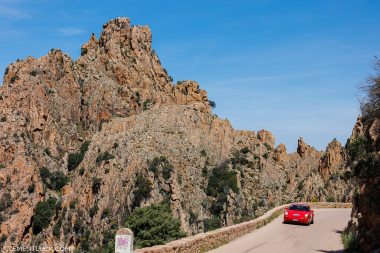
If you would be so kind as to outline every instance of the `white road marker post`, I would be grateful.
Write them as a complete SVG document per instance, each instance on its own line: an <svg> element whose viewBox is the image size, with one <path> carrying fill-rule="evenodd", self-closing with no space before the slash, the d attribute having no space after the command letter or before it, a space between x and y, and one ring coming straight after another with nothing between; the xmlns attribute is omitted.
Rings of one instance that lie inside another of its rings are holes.
<svg viewBox="0 0 380 253"><path fill-rule="evenodd" d="M133 253L133 231L127 228L122 228L118 230L115 237L115 253Z"/></svg>

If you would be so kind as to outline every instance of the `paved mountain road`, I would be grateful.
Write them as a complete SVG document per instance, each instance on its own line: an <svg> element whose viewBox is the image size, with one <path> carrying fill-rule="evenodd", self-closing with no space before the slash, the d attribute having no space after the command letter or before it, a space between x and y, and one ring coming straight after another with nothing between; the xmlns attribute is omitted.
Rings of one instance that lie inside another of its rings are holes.
<svg viewBox="0 0 380 253"><path fill-rule="evenodd" d="M320 252L342 252L343 247L340 238L340 234L347 224L350 218L351 209L315 209L315 222L309 226L288 224L282 224L283 216L281 215L269 224L216 249L209 251L209 253L276 253L274 252L293 253Z"/></svg>

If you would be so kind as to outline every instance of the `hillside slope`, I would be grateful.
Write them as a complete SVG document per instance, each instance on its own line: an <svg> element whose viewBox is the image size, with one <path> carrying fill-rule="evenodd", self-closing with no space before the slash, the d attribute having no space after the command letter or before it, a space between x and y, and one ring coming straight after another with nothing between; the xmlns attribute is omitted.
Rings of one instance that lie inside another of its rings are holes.
<svg viewBox="0 0 380 253"><path fill-rule="evenodd" d="M151 47L151 35L149 27L131 26L128 18L117 18L104 25L99 40L94 35L82 46L81 57L75 61L59 50L52 50L49 54L38 59L30 57L8 65L0 93L0 202L0 235L2 244L27 244L64 245L87 250L89 242L96 247L106 244L111 232L121 226L134 208L155 203L168 203L175 217L180 219L182 229L190 234L256 217L272 207L290 201L351 201L351 184L347 179L345 166L346 154L340 143L334 139L322 153L299 139L297 153L287 154L285 145L281 144L275 147L275 137L265 129L257 132L234 130L229 122L214 115L206 93L195 81L184 81L174 84Z"/></svg>

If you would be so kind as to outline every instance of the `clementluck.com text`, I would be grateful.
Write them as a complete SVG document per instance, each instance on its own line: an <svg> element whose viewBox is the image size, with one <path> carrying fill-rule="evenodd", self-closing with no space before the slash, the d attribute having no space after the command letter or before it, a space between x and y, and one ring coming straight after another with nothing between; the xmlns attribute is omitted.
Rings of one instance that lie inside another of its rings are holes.
<svg viewBox="0 0 380 253"><path fill-rule="evenodd" d="M22 246L4 246L1 248L1 252L45 252L70 252L70 248L69 247L61 246L24 246L20 245Z"/></svg>

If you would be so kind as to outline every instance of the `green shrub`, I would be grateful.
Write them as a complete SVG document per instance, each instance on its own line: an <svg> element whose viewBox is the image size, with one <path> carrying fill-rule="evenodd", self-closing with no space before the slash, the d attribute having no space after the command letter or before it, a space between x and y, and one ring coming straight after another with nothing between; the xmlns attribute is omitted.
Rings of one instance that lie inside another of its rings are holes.
<svg viewBox="0 0 380 253"><path fill-rule="evenodd" d="M85 169L82 167L79 171L79 175L83 176L85 172Z"/></svg>
<svg viewBox="0 0 380 253"><path fill-rule="evenodd" d="M204 177L208 177L208 172L209 174L208 169L205 165L202 169L202 176Z"/></svg>
<svg viewBox="0 0 380 253"><path fill-rule="evenodd" d="M77 235L79 234L83 235L85 231L85 226L84 222L82 218L78 218L74 224L73 229L73 230Z"/></svg>
<svg viewBox="0 0 380 253"><path fill-rule="evenodd" d="M267 152L263 154L263 158L268 159L269 155Z"/></svg>
<svg viewBox="0 0 380 253"><path fill-rule="evenodd" d="M75 209L78 203L78 201L79 200L75 199L69 203L71 204L69 205L70 209Z"/></svg>
<svg viewBox="0 0 380 253"><path fill-rule="evenodd" d="M250 149L247 147L242 148L240 151L240 152L244 154L246 154L250 152Z"/></svg>
<svg viewBox="0 0 380 253"><path fill-rule="evenodd" d="M129 227L134 233L135 238L134 243L136 248L147 247L151 246L156 245L164 244L170 241L178 239L184 237L186 234L181 230L180 225L180 221L174 218L170 209L169 205L158 204L160 205L152 205L147 207L139 208L135 209L127 219L126 222L126 227Z"/></svg>
<svg viewBox="0 0 380 253"><path fill-rule="evenodd" d="M210 209L210 213L217 217L221 214L224 209L224 206L227 200L227 197L225 193L223 192L219 193L215 201L212 202Z"/></svg>
<svg viewBox="0 0 380 253"><path fill-rule="evenodd" d="M80 148L80 152L83 154L85 154L88 150L88 146L89 148L90 141L86 140L88 141L84 141L81 146Z"/></svg>
<svg viewBox="0 0 380 253"><path fill-rule="evenodd" d="M47 228L50 222L52 217L53 217L55 208L56 200L55 198L50 198L46 201L40 201L37 205L34 214L32 228L34 236L35 235L39 234L43 229Z"/></svg>
<svg viewBox="0 0 380 253"><path fill-rule="evenodd" d="M348 154L350 156L353 175L360 178L370 178L379 174L379 170L376 165L376 160L375 156L372 152L372 150L370 142L367 138L363 137L358 137L351 142L347 144Z"/></svg>
<svg viewBox="0 0 380 253"><path fill-rule="evenodd" d="M65 175L62 172L58 171L51 173L46 167L42 167L41 169L40 167L40 176L42 181L49 189L56 190L60 190L69 182L69 178Z"/></svg>
<svg viewBox="0 0 380 253"><path fill-rule="evenodd" d="M162 167L162 175L164 179L168 180L170 178L173 171L173 166L169 164L167 165Z"/></svg>
<svg viewBox="0 0 380 253"><path fill-rule="evenodd" d="M16 76L12 76L11 80L10 78L10 83L12 84L17 80L17 76L15 75Z"/></svg>
<svg viewBox="0 0 380 253"><path fill-rule="evenodd" d="M217 229L221 227L221 221L219 217L214 217L210 219L206 219L202 222L204 222L204 231L206 232L211 231Z"/></svg>
<svg viewBox="0 0 380 253"><path fill-rule="evenodd" d="M133 200L132 207L134 208L140 206L141 202L145 199L147 199L150 195L151 190L152 192L152 186L150 182L144 175L140 174L138 174L135 181L135 189L133 192Z"/></svg>
<svg viewBox="0 0 380 253"><path fill-rule="evenodd" d="M102 219L108 218L110 215L110 209L109 208L105 208L102 213L101 218Z"/></svg>
<svg viewBox="0 0 380 253"><path fill-rule="evenodd" d="M4 164L0 164L0 169L2 169L6 167Z"/></svg>
<svg viewBox="0 0 380 253"><path fill-rule="evenodd" d="M198 221L198 217L191 209L189 212L189 224L191 225L195 223L196 223L197 219Z"/></svg>
<svg viewBox="0 0 380 253"><path fill-rule="evenodd" d="M51 152L49 148L45 148L44 151L45 154L49 156L51 156Z"/></svg>
<svg viewBox="0 0 380 253"><path fill-rule="evenodd" d="M95 216L98 210L98 206L96 205L92 207L89 209L89 216L92 218Z"/></svg>
<svg viewBox="0 0 380 253"><path fill-rule="evenodd" d="M311 199L311 202L318 202L318 198L315 196L314 195Z"/></svg>
<svg viewBox="0 0 380 253"><path fill-rule="evenodd" d="M167 180L168 179L170 178L174 168L171 164L166 157L162 156L160 157L156 157L151 161L150 161L148 166L148 170L154 173L155 177L159 177L159 174L162 173L163 178Z"/></svg>
<svg viewBox="0 0 380 253"><path fill-rule="evenodd" d="M68 170L71 171L78 167L79 165L82 161L84 157L83 156L81 153L73 153L68 155Z"/></svg>
<svg viewBox="0 0 380 253"><path fill-rule="evenodd" d="M246 165L249 163L248 159L246 159L246 153L237 150L232 153L232 158L230 160L235 169L237 164ZM246 151L244 148L243 151Z"/></svg>
<svg viewBox="0 0 380 253"><path fill-rule="evenodd" d="M85 56L83 55L87 54L88 50L87 52L87 48L81 48L81 56Z"/></svg>
<svg viewBox="0 0 380 253"><path fill-rule="evenodd" d="M50 171L45 167L41 167L39 170L41 179L44 184L46 184L48 179L49 179L50 175Z"/></svg>
<svg viewBox="0 0 380 253"><path fill-rule="evenodd" d="M7 239L7 237L4 233L0 238L0 245L4 244Z"/></svg>
<svg viewBox="0 0 380 253"><path fill-rule="evenodd" d="M150 108L153 103L154 102L150 99L148 99L144 101L143 104L143 110L147 110L150 109Z"/></svg>
<svg viewBox="0 0 380 253"><path fill-rule="evenodd" d="M30 71L29 74L34 77L37 76L38 72L35 68L34 70Z"/></svg>
<svg viewBox="0 0 380 253"><path fill-rule="evenodd" d="M264 145L268 151L271 151L272 149L272 147L270 146L271 145L265 142Z"/></svg>
<svg viewBox="0 0 380 253"><path fill-rule="evenodd" d="M62 224L62 219L59 219L55 225L54 224L53 231L53 235L57 238L61 237L60 236L60 231Z"/></svg>
<svg viewBox="0 0 380 253"><path fill-rule="evenodd" d="M31 185L28 186L28 190L29 194L33 193L35 190L35 185L33 181L31 184Z"/></svg>
<svg viewBox="0 0 380 253"><path fill-rule="evenodd" d="M359 249L359 245L357 240L355 234L352 233L348 231L344 231L341 236L342 243L346 252L357 252Z"/></svg>
<svg viewBox="0 0 380 253"><path fill-rule="evenodd" d="M111 154L107 151L103 153L101 153L99 154L96 159L96 163L98 164L102 162L103 161L107 161L111 159L115 158L115 156Z"/></svg>
<svg viewBox="0 0 380 253"><path fill-rule="evenodd" d="M216 107L216 103L214 101L210 100L208 101L211 108L215 109Z"/></svg>
<svg viewBox="0 0 380 253"><path fill-rule="evenodd" d="M239 191L237 184L237 181L236 172L228 170L228 164L226 163L222 163L221 165L214 167L208 181L207 189L206 191L207 195L216 197L218 194L223 192L227 189L231 189L232 191L237 192Z"/></svg>
<svg viewBox="0 0 380 253"><path fill-rule="evenodd" d="M327 196L326 199L327 202L335 202L335 197L330 195L331 196Z"/></svg>
<svg viewBox="0 0 380 253"><path fill-rule="evenodd" d="M114 241L115 233L113 231L107 230L108 231L104 231L103 235L103 239L102 241L103 245L107 245L112 241Z"/></svg>
<svg viewBox="0 0 380 253"><path fill-rule="evenodd" d="M88 150L88 147L90 143L90 141L84 141L81 146L80 148L80 152L79 153L75 153L69 154L68 159L68 170L71 171L78 167L81 162L83 161L85 154Z"/></svg>
<svg viewBox="0 0 380 253"><path fill-rule="evenodd" d="M205 148L204 150L203 148L200 152L201 156L206 157L207 155Z"/></svg>
<svg viewBox="0 0 380 253"><path fill-rule="evenodd" d="M59 190L63 188L69 181L69 178L61 172L59 171L52 173L50 179L50 188L54 190Z"/></svg>
<svg viewBox="0 0 380 253"><path fill-rule="evenodd" d="M12 206L13 202L11 194L7 192L5 192L0 199L0 210L4 210Z"/></svg>
<svg viewBox="0 0 380 253"><path fill-rule="evenodd" d="M100 178L94 177L93 176L92 183L92 190L93 194L97 194L99 191L101 186L102 180Z"/></svg>

